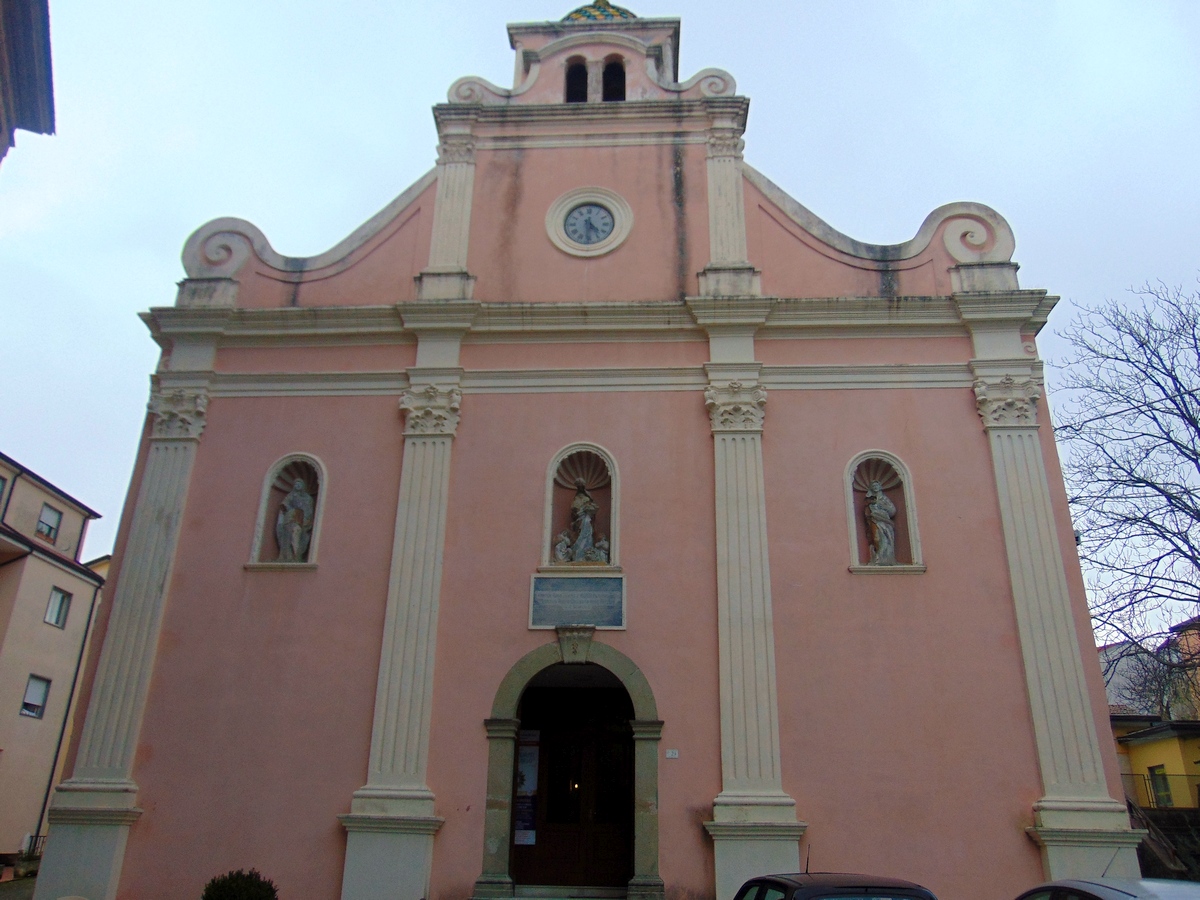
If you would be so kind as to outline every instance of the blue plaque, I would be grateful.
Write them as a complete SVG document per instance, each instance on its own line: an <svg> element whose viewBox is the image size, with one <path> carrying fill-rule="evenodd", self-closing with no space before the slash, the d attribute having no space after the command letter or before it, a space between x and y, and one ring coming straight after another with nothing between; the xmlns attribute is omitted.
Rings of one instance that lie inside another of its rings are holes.
<svg viewBox="0 0 1200 900"><path fill-rule="evenodd" d="M573 576L535 575L532 582L530 628L551 628L562 625L592 625L598 628L620 629L625 627L623 576Z"/></svg>

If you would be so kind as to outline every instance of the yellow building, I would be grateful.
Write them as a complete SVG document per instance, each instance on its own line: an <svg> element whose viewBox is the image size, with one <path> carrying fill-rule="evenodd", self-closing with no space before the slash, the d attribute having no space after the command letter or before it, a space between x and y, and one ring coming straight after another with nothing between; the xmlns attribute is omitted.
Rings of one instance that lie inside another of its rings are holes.
<svg viewBox="0 0 1200 900"><path fill-rule="evenodd" d="M1114 731L1127 792L1143 808L1200 808L1200 797L1197 792L1200 787L1200 721L1192 720L1168 721L1120 733L1114 716Z"/></svg>
<svg viewBox="0 0 1200 900"><path fill-rule="evenodd" d="M103 577L78 559L88 523L99 514L7 456L0 454L0 856L13 856L24 847L28 837L42 834L47 801L61 771L71 710Z"/></svg>

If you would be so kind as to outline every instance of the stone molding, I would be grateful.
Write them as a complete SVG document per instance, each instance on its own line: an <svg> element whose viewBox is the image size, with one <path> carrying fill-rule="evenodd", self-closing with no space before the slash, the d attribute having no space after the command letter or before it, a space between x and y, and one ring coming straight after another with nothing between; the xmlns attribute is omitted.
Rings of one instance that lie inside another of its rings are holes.
<svg viewBox="0 0 1200 900"><path fill-rule="evenodd" d="M71 824L76 825L98 825L102 826L121 825L125 826L132 825L143 813L143 809L136 807L126 808L69 807L63 806L52 806L48 812L48 820L51 825Z"/></svg>
<svg viewBox="0 0 1200 900"><path fill-rule="evenodd" d="M986 429L1003 428L1038 428L1037 402L1042 396L1041 387L1029 376L1019 380L1008 374L998 380L976 379L972 386L976 399L977 410Z"/></svg>
<svg viewBox="0 0 1200 900"><path fill-rule="evenodd" d="M462 375L461 390L467 394L518 393L680 391L703 391L711 382L704 370L696 367L511 370L473 370ZM758 382L768 390L939 389L969 390L975 382L967 365L949 364L920 365L762 367ZM395 396L409 387L409 378L398 372L363 373L333 372L329 373L233 373L212 375L210 395L216 397L356 396Z"/></svg>
<svg viewBox="0 0 1200 900"><path fill-rule="evenodd" d="M710 415L711 425L714 434L732 432L762 433L767 393L761 385L745 384L739 381L710 384L704 392L705 405Z"/></svg>
<svg viewBox="0 0 1200 900"><path fill-rule="evenodd" d="M405 834L434 835L444 823L444 818L433 816L389 816L344 814L337 817L347 832L401 833Z"/></svg>
<svg viewBox="0 0 1200 900"><path fill-rule="evenodd" d="M142 316L159 343L204 338L223 348L285 346L294 344L351 346L414 343L418 329L429 327L426 312L436 306L471 308L470 321L461 325L468 343L559 342L611 340L628 341L696 340L707 326L721 321L699 322L697 316L725 307L746 319L763 311L763 319L757 322L759 339L823 339L841 337L923 337L963 335L965 328L982 328L981 322L965 320L953 297L906 297L900 305L879 297L778 298L714 295L688 298L686 302L672 301L569 303L534 303L414 301L389 306L255 309L157 308ZM1046 298L1023 323L1029 329L1037 328L1056 298ZM1005 357L1029 356L1020 344ZM461 273L457 270L446 275L457 278ZM425 272L423 278L440 274Z"/></svg>
<svg viewBox="0 0 1200 900"><path fill-rule="evenodd" d="M155 417L151 434L152 439L182 439L198 441L204 429L209 398L207 390L199 389L189 390L181 387L166 389L157 384L153 387L148 406L149 412Z"/></svg>
<svg viewBox="0 0 1200 900"><path fill-rule="evenodd" d="M405 436L438 436L453 437L459 424L462 392L457 386L442 388L434 384L428 384L421 388L414 388L405 392L398 403L405 417Z"/></svg>
<svg viewBox="0 0 1200 900"><path fill-rule="evenodd" d="M799 821L791 822L724 822L710 821L703 823L705 830L716 840L728 839L776 841L799 841L808 827L808 823Z"/></svg>

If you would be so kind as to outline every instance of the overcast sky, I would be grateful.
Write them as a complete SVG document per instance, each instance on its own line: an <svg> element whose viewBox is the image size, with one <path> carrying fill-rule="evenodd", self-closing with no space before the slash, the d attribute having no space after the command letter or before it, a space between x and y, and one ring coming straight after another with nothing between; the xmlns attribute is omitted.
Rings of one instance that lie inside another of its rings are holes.
<svg viewBox="0 0 1200 900"><path fill-rule="evenodd" d="M0 350L0 449L104 514L88 536L86 559L111 550L158 352L136 313L173 303L183 242L196 227L220 215L249 219L283 255L314 255L335 244L434 165L436 134L430 110L456 78L471 73L510 87L513 65L504 24L561 18L573 5L545 0L422 2L407 0L212 0L200 3L51 0L57 136L22 133L0 168L0 290L4 338ZM1064 345L1052 336L1072 319L1071 302L1096 304L1152 279L1195 287L1200 265L1200 2L1064 2L799 0L749 3L649 0L630 5L637 15L682 17L681 78L711 65L729 70L751 102L745 159L833 226L860 241L895 243L910 239L931 209L956 199L983 202L999 211L1015 230L1021 283L1064 297L1041 341L1043 356L1061 359Z"/></svg>

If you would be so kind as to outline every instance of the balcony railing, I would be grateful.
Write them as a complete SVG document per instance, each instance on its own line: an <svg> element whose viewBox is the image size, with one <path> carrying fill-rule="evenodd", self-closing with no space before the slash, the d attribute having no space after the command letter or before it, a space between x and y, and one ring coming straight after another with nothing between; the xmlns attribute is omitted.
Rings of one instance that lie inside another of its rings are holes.
<svg viewBox="0 0 1200 900"><path fill-rule="evenodd" d="M1122 778L1126 794L1141 807L1153 809L1176 808L1200 809L1200 776L1190 775L1144 774L1123 774Z"/></svg>

